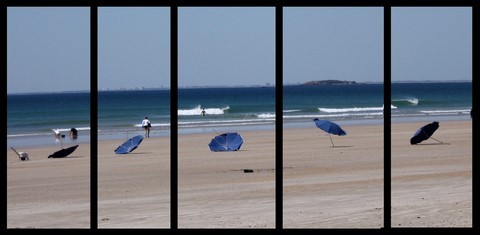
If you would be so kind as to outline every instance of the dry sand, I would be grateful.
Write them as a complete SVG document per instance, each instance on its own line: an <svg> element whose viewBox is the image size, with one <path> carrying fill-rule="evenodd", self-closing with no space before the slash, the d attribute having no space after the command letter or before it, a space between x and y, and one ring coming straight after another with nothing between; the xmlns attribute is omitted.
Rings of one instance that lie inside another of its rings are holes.
<svg viewBox="0 0 480 235"><path fill-rule="evenodd" d="M346 136L331 136L335 147L333 147L328 134L317 128L303 129L288 129L284 131L284 228L378 228L383 226L383 124L365 126L341 126L347 132Z"/></svg>
<svg viewBox="0 0 480 235"><path fill-rule="evenodd" d="M284 129L284 228L378 228L383 226L383 125L348 125L343 128L348 132L348 136L331 136L336 147L332 149L329 136L317 128ZM245 141L240 151L225 153L210 153L207 144L216 133L180 135L178 141L178 228L275 228L275 131L249 131L240 133ZM468 227L472 226L471 121L466 121L442 122L434 137L447 144L436 144L432 139L415 146L409 144L410 137L417 129L427 123L393 123L392 131L392 226L423 227ZM47 156L58 149L53 147L20 149L29 153L30 161L21 161L13 151L7 150L8 187L7 228L88 228L90 224L90 146L82 143L73 154L63 159L48 159ZM98 146L98 228L168 228L170 224L170 137L145 138L140 147L131 154L118 156L112 152L122 141L101 141ZM244 169L251 169L254 173L244 173Z"/></svg>
<svg viewBox="0 0 480 235"><path fill-rule="evenodd" d="M472 128L471 121L453 121L451 122L440 122L440 127L432 137L443 142L442 144L430 139L412 147L408 141L401 141L410 138L412 134L411 129L415 130L428 123L408 124L400 124L392 125L392 183L392 227L472 227Z"/></svg>

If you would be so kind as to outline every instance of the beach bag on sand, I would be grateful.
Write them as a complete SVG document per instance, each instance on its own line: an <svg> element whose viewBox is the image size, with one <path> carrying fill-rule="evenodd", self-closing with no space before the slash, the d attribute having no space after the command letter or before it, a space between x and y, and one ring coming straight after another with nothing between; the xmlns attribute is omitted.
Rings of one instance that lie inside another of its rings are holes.
<svg viewBox="0 0 480 235"><path fill-rule="evenodd" d="M29 160L29 157L27 152L19 152L19 155L21 156L19 156L22 161Z"/></svg>

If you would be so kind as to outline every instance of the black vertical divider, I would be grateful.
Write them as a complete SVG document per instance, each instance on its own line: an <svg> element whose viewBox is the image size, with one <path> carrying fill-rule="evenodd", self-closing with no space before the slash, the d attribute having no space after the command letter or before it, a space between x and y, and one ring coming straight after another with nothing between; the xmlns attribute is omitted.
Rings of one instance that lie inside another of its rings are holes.
<svg viewBox="0 0 480 235"><path fill-rule="evenodd" d="M275 82L275 94L276 100L275 113L276 111L275 120L275 170L275 198L276 202L275 221L275 227L280 230L283 229L283 7L281 4L277 4L275 11Z"/></svg>
<svg viewBox="0 0 480 235"><path fill-rule="evenodd" d="M98 135L97 137L98 129L98 77L98 8L93 2L90 8L90 67L90 139L90 210L90 229L98 229L98 150Z"/></svg>
<svg viewBox="0 0 480 235"><path fill-rule="evenodd" d="M7 55L7 12L6 1L2 1L2 9L0 14L2 18L1 28L2 34L2 38L4 38L3 54L4 62L2 64L2 68L4 79L0 88L2 92L2 98L3 107L5 107L5 111L2 116L2 120L4 120L4 128L1 128L2 141L4 137L6 141L3 141L3 149L7 149L7 144L6 140L7 132L7 109L6 111L7 103L7 71L6 67ZM1 199L1 208L2 212L0 222L1 226L0 230L6 230L7 226L7 157L4 157L0 164L1 164L2 179L1 182L2 192L0 197Z"/></svg>
<svg viewBox="0 0 480 235"><path fill-rule="evenodd" d="M171 229L178 229L178 143L178 103L178 6L174 5L171 5L170 10L170 40L171 46L170 50L171 56L171 67L170 71L171 75L170 80L170 142L171 167L170 165L171 179L171 183L170 187L171 198L170 219Z"/></svg>
<svg viewBox="0 0 480 235"><path fill-rule="evenodd" d="M90 219L90 229L98 230L98 118L98 6L96 1L90 1L90 118ZM276 150L275 155L276 161L275 170L276 229L283 230L283 80L283 2L279 1L275 9L275 51L276 55L275 70L276 88L275 86L276 104L275 132ZM171 192L171 229L178 229L178 122L178 5L172 1L170 7L171 56L170 99L170 122ZM391 225L391 5L390 1L384 1L384 8L384 230L391 231ZM480 1L474 0L472 4L472 103L473 110L472 127L472 225L475 231L478 226L478 205L475 201L478 194L479 182L477 173L478 169L478 149L475 144L478 139L478 120L480 82L479 73L479 40L478 32L480 28ZM4 41L4 62L2 66L4 75L3 84L0 88L3 93L4 114L2 116L6 127L2 129L3 149L7 149L6 137L7 133L7 70L6 66L7 58L7 11L8 1L2 1L2 30ZM2 214L0 220L1 230L7 231L7 157L1 161L2 178L1 182L2 192L0 197Z"/></svg>
<svg viewBox="0 0 480 235"><path fill-rule="evenodd" d="M387 2L384 6L384 229L389 230L391 227L391 7Z"/></svg>

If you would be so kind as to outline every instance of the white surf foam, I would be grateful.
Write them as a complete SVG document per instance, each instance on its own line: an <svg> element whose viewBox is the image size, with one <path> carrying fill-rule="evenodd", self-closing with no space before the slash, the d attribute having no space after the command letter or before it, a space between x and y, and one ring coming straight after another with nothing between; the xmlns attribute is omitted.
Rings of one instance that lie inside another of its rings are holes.
<svg viewBox="0 0 480 235"><path fill-rule="evenodd" d="M202 107L200 105L192 109L190 109L178 110L178 115L181 116L191 116L195 115L196 116L201 115L202 111ZM230 108L228 105L227 107L221 108L205 108L205 111L207 115L221 115L225 113L223 112L227 110Z"/></svg>

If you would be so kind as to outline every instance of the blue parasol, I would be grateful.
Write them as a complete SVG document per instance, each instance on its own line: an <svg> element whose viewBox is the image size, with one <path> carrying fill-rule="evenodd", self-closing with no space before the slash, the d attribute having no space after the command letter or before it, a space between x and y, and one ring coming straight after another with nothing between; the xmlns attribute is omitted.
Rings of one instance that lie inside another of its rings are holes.
<svg viewBox="0 0 480 235"><path fill-rule="evenodd" d="M211 151L238 151L243 143L243 140L241 136L237 133L223 133L225 134L218 135L214 137L208 145Z"/></svg>
<svg viewBox="0 0 480 235"><path fill-rule="evenodd" d="M317 127L322 130L328 133L333 147L335 147L331 138L330 134L339 135L337 136L342 136L347 134L339 125L333 122L326 120L320 120L317 118L315 118L314 121Z"/></svg>
<svg viewBox="0 0 480 235"><path fill-rule="evenodd" d="M131 138L118 147L117 148L115 151L116 154L126 154L131 152L137 148L140 144L142 141L144 137L142 135L138 135Z"/></svg>

